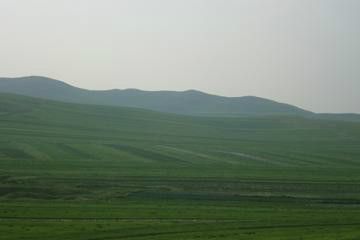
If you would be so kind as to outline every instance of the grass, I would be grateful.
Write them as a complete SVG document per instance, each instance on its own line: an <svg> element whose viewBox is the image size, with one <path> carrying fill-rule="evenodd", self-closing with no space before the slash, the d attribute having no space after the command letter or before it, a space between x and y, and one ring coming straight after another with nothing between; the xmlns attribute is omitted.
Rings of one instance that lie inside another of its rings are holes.
<svg viewBox="0 0 360 240"><path fill-rule="evenodd" d="M219 118L193 117L159 113L138 109L83 105L61 103L0 93L0 239L217 239L360 239L360 124L353 122L314 120L288 116L253 118Z"/></svg>
<svg viewBox="0 0 360 240"><path fill-rule="evenodd" d="M301 202L271 201L255 202L249 199L236 201L182 200L136 199L131 198L108 203L68 202L31 202L3 203L0 211L3 216L0 228L3 233L7 233L7 239L62 239L218 239L357 239L359 235L359 208L355 206L327 205L315 203L305 204Z"/></svg>

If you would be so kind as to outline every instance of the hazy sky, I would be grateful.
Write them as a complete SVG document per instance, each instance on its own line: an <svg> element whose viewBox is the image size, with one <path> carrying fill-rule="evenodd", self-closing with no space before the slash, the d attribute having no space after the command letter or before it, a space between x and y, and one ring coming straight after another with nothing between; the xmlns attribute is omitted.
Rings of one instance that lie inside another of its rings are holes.
<svg viewBox="0 0 360 240"><path fill-rule="evenodd" d="M255 95L293 104L318 112L360 112L360 0L50 0L0 0L0 76L9 77L32 75L41 75L59 79L80 87L93 89L126 88L138 88L148 90L176 90L195 89L227 96Z"/></svg>

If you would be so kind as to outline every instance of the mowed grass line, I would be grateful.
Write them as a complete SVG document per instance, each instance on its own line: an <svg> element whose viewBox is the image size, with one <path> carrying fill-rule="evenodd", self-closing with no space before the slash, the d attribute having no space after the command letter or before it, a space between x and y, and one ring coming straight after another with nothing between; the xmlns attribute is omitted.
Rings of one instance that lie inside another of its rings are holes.
<svg viewBox="0 0 360 240"><path fill-rule="evenodd" d="M174 221L165 223L157 221L152 223L146 221L133 223L132 221L128 222L112 222L100 220L95 222L91 221L82 221L77 223L74 228L74 221L48 222L49 223L28 222L21 224L24 228L27 235L27 239L36 239L45 227L54 230L52 236L47 232L38 239L47 239L49 236L52 239L101 239L105 240L110 239L203 239L293 239L355 239L360 235L358 230L360 223L352 224L341 224L337 225L331 224L295 225L262 226L248 227L244 227L240 224L233 223L229 225L223 222L221 227L218 223L183 223ZM9 239L15 239L22 235L16 234L8 234ZM14 222L8 222L9 226L13 226Z"/></svg>

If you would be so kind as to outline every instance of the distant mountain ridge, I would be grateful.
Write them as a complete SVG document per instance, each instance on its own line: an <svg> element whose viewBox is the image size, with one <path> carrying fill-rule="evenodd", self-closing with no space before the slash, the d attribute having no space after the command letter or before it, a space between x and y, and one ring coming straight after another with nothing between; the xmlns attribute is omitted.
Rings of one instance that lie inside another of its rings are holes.
<svg viewBox="0 0 360 240"><path fill-rule="evenodd" d="M0 78L0 92L10 93L53 100L75 103L88 104L117 106L141 108L146 109L163 112L200 116L242 116L265 115L311 115L311 112L288 104L280 103L270 100L262 98L250 96L240 97L225 97L213 95L194 90L190 90L181 92L171 91L145 91L134 89L129 89L121 90L117 89L109 90L88 90L75 87L61 81L39 76L29 76L31 77L11 78Z"/></svg>

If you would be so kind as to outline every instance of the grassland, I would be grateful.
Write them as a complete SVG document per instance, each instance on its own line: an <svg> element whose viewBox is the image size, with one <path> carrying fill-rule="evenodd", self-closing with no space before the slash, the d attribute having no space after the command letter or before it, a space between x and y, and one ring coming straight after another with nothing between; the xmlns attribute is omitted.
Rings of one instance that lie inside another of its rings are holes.
<svg viewBox="0 0 360 240"><path fill-rule="evenodd" d="M192 239L360 239L360 124L353 122L318 120L284 116L253 118L213 118L184 116L154 112L138 109L69 104L0 93L0 239Z"/></svg>

